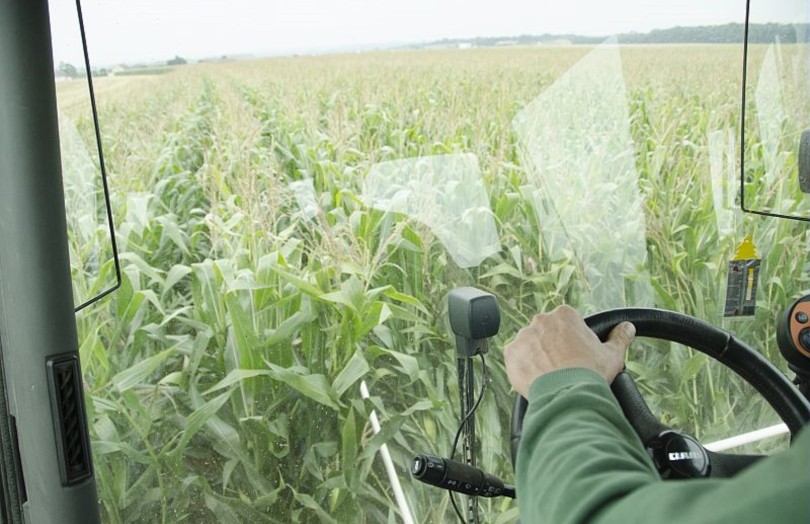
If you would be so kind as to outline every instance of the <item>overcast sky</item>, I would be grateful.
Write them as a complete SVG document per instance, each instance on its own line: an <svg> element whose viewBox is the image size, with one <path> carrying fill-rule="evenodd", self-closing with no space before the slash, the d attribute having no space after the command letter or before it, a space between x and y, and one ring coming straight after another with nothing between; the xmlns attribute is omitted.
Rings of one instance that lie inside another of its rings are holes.
<svg viewBox="0 0 810 524"><path fill-rule="evenodd" d="M82 0L92 60L97 66L125 62L165 60L176 55L193 58L245 53L260 54L299 52L377 44L428 41L443 38L553 33L570 33L605 36L625 32L686 25L705 25L744 21L745 0L492 0L263 0ZM74 0L51 0L56 61L81 62ZM776 3L799 4L807 0L752 0L764 6Z"/></svg>

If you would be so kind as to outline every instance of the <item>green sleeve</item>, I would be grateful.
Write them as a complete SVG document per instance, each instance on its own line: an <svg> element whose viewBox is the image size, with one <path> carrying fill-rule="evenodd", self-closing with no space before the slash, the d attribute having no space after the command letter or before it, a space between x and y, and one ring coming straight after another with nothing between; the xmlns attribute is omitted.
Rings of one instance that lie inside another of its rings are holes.
<svg viewBox="0 0 810 524"><path fill-rule="evenodd" d="M626 524L773 523L810 522L810 431L803 431L790 450L762 461L732 479L709 479L674 481L661 481L639 439L624 417L605 380L593 371L578 368L561 370L542 376L531 385L517 462L517 492L522 524L567 524L572 523Z"/></svg>

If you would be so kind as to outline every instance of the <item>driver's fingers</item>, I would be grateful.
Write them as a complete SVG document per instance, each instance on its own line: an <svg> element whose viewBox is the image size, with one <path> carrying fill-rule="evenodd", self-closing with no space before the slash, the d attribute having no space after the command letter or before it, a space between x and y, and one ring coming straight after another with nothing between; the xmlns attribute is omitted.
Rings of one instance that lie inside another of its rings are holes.
<svg viewBox="0 0 810 524"><path fill-rule="evenodd" d="M611 331L605 344L610 349L619 353L623 356L627 349L634 339L636 331L635 326L629 322L622 322Z"/></svg>

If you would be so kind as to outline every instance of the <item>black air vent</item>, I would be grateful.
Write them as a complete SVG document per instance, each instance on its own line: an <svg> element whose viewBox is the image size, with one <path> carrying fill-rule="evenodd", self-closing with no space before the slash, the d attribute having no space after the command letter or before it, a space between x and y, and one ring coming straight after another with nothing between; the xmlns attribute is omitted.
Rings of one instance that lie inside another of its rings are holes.
<svg viewBox="0 0 810 524"><path fill-rule="evenodd" d="M63 485L72 485L90 477L92 472L85 413L81 384L80 366L76 355L69 355L48 361L49 377L51 388L51 400L55 426L57 447L60 463L61 480Z"/></svg>

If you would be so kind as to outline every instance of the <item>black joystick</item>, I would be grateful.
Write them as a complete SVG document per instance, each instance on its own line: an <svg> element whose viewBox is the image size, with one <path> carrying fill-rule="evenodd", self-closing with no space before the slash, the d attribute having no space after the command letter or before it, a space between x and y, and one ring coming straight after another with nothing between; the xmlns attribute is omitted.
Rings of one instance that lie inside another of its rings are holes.
<svg viewBox="0 0 810 524"><path fill-rule="evenodd" d="M448 312L452 331L456 337L458 356L462 358L468 358L487 351L487 339L494 336L498 333L500 324L500 311L498 301L494 295L472 287L461 287L451 291L448 297Z"/></svg>

